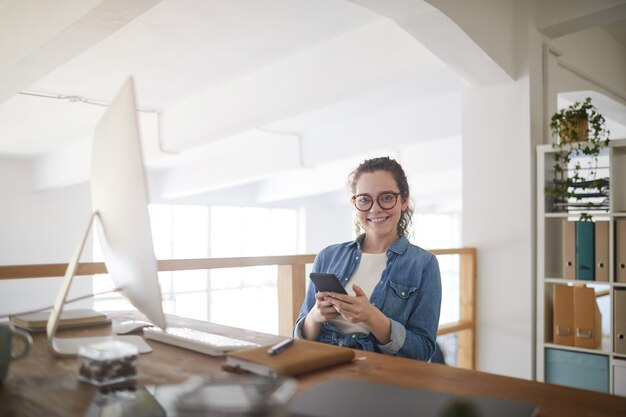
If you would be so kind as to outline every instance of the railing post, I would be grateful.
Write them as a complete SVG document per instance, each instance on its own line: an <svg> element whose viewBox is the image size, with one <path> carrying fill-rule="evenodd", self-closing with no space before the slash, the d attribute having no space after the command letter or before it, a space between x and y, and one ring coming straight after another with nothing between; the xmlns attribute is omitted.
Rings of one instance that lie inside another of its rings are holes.
<svg viewBox="0 0 626 417"><path fill-rule="evenodd" d="M278 294L278 309L279 335L284 336L291 336L293 327L297 318L305 296L305 265L300 264L298 265L278 265L278 272L277 288Z"/></svg>
<svg viewBox="0 0 626 417"><path fill-rule="evenodd" d="M460 273L459 277L460 297L460 320L471 322L472 326L471 330L460 331L458 335L458 352L457 363L458 367L469 369L475 369L475 344L476 334L475 301L476 273L475 250L472 253L460 253Z"/></svg>

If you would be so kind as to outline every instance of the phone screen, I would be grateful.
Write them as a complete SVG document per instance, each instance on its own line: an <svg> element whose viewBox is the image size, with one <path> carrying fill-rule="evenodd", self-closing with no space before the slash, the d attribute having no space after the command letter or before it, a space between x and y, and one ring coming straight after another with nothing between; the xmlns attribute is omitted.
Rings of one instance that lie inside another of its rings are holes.
<svg viewBox="0 0 626 417"><path fill-rule="evenodd" d="M331 292L339 293L348 295L346 291L339 281L336 275L332 274L324 273L311 273L310 277L313 282L318 290L318 291Z"/></svg>

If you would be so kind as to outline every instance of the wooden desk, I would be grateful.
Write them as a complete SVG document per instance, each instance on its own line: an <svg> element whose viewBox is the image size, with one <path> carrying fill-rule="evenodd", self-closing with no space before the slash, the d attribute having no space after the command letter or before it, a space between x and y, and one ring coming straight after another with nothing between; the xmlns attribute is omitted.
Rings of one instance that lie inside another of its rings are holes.
<svg viewBox="0 0 626 417"><path fill-rule="evenodd" d="M298 379L302 390L330 378L349 379L392 384L460 394L472 394L513 399L537 403L540 407L539 417L612 416L626 416L626 398L473 371L358 351L356 356L363 359L324 371L309 374ZM52 356L47 350L45 334L35 334L34 345L27 357L12 364L7 378L0 388L0 416L29 416L64 417L83 416L88 408L96 388L77 380L77 359L59 359ZM225 359L210 357L149 340L154 352L139 357L139 382L146 385L181 383L191 376L218 372ZM174 317L167 317L172 326L185 326L227 335L264 344L275 344L281 337ZM104 327L61 332L60 335L101 335L110 333L110 327ZM138 318L134 313L112 314L113 318Z"/></svg>

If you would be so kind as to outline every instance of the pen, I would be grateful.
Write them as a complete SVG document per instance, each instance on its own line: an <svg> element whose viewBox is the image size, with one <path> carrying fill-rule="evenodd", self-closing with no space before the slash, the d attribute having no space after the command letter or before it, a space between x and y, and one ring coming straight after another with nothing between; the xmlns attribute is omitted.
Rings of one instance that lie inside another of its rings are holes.
<svg viewBox="0 0 626 417"><path fill-rule="evenodd" d="M275 345L271 347L267 351L269 355L275 355L281 352L286 349L293 344L295 339L288 339L283 341L282 341Z"/></svg>

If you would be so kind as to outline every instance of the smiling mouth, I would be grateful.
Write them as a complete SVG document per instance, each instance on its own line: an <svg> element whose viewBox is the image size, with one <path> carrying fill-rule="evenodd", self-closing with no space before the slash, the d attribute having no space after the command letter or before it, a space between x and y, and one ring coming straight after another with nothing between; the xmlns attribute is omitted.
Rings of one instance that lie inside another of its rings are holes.
<svg viewBox="0 0 626 417"><path fill-rule="evenodd" d="M378 223L383 222L389 219L391 217L389 216L385 216L383 217L379 217L366 219L369 221L367 222Z"/></svg>

